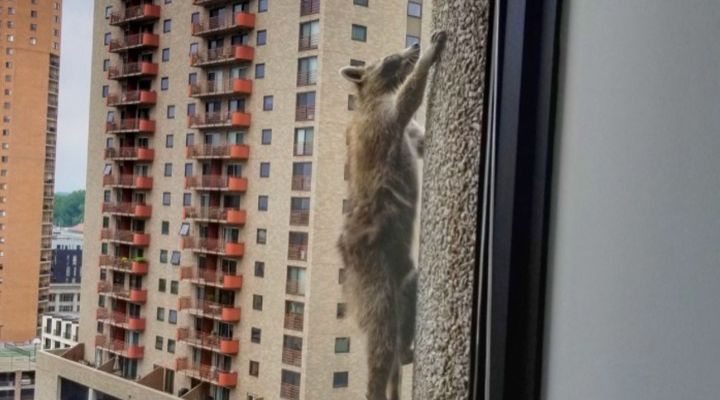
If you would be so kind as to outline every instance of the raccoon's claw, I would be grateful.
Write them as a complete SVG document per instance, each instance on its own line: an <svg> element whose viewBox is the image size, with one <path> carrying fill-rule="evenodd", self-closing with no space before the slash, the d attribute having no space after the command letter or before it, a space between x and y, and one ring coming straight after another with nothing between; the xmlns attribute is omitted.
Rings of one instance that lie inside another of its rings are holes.
<svg viewBox="0 0 720 400"><path fill-rule="evenodd" d="M432 50L432 58L433 62L438 60L445 47L447 39L447 35L446 31L437 31L431 36Z"/></svg>

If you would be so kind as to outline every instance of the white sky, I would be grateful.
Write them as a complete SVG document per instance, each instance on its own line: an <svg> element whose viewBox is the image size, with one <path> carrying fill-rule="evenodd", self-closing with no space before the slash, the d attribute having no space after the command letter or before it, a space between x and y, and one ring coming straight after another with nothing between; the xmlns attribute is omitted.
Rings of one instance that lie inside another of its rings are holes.
<svg viewBox="0 0 720 400"><path fill-rule="evenodd" d="M55 192L67 192L85 188L87 156L88 119L89 109L93 0L68 0L63 3L59 108ZM104 134L104 130L97 130L94 134Z"/></svg>

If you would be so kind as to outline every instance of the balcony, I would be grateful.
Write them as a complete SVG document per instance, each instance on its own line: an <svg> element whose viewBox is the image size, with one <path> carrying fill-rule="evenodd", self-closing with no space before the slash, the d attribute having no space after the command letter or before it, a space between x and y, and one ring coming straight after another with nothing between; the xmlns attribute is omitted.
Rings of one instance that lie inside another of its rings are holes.
<svg viewBox="0 0 720 400"><path fill-rule="evenodd" d="M135 91L128 91L121 93L109 94L107 97L107 105L115 107L133 105L144 105L144 106L156 104L157 98L157 94L155 91L143 90L137 90Z"/></svg>
<svg viewBox="0 0 720 400"><path fill-rule="evenodd" d="M317 82L317 70L302 70L298 71L297 78L297 86L304 86L315 85Z"/></svg>
<svg viewBox="0 0 720 400"><path fill-rule="evenodd" d="M155 120L131 118L121 119L120 122L111 121L106 122L106 133L110 134L129 133L154 133L156 128Z"/></svg>
<svg viewBox="0 0 720 400"><path fill-rule="evenodd" d="M149 270L149 263L143 259L131 260L125 257L117 257L106 255L101 255L99 261L100 267L108 268L122 272L140 275L146 275Z"/></svg>
<svg viewBox="0 0 720 400"><path fill-rule="evenodd" d="M307 245L303 244L289 244L288 249L288 259L292 260L305 261L307 260Z"/></svg>
<svg viewBox="0 0 720 400"><path fill-rule="evenodd" d="M237 372L223 370L208 364L194 363L185 358L176 359L176 371L184 371L187 376L219 386L230 388L234 388L237 384Z"/></svg>
<svg viewBox="0 0 720 400"><path fill-rule="evenodd" d="M250 149L248 145L237 144L221 145L211 145L199 144L201 145L188 146L186 149L186 155L188 158L201 159L221 159L244 160L248 160Z"/></svg>
<svg viewBox="0 0 720 400"><path fill-rule="evenodd" d="M98 293L102 293L109 296L135 303L145 303L147 300L147 290L144 289L128 288L121 284L113 284L108 281L99 281L97 285Z"/></svg>
<svg viewBox="0 0 720 400"><path fill-rule="evenodd" d="M185 188L193 188L199 190L215 190L237 192L246 192L248 182L246 178L242 177L215 175L201 175L199 176L190 176L185 178Z"/></svg>
<svg viewBox="0 0 720 400"><path fill-rule="evenodd" d="M215 207L184 207L184 218L205 222L220 223L234 225L245 225L246 219L247 211L233 208Z"/></svg>
<svg viewBox="0 0 720 400"><path fill-rule="evenodd" d="M287 281L286 282L286 294L298 296L304 296L305 294L305 286L300 281L296 280L289 280Z"/></svg>
<svg viewBox="0 0 720 400"><path fill-rule="evenodd" d="M207 113L203 115L192 115L188 117L188 127L198 129L217 128L246 128L250 126L251 122L251 114L234 110L233 112L217 112Z"/></svg>
<svg viewBox="0 0 720 400"><path fill-rule="evenodd" d="M192 35L199 36L222 35L244 30L251 30L255 28L255 15L250 13L240 12L221 16L211 17L196 23L192 23Z"/></svg>
<svg viewBox="0 0 720 400"><path fill-rule="evenodd" d="M280 397L283 399L295 400L299 400L300 396L300 386L283 382L281 384L281 390Z"/></svg>
<svg viewBox="0 0 720 400"><path fill-rule="evenodd" d="M221 321L230 323L239 322L241 318L241 309L236 307L233 305L223 304L205 300L193 300L189 297L182 297L178 299L178 308L180 311L187 310L192 314L197 316L217 319Z"/></svg>
<svg viewBox="0 0 720 400"><path fill-rule="evenodd" d="M106 202L102 204L102 212L105 213L127 216L140 219L146 219L151 217L152 213L152 206L142 203L122 203Z"/></svg>
<svg viewBox="0 0 720 400"><path fill-rule="evenodd" d="M156 76L158 73L159 65L155 63L144 61L138 62L124 63L119 66L110 66L108 69L108 79L120 80L135 77L149 77Z"/></svg>
<svg viewBox="0 0 720 400"><path fill-rule="evenodd" d="M107 175L103 176L103 185L112 187L136 189L141 190L150 190L153 186L153 177L134 175L127 175L121 175L117 176L113 175Z"/></svg>
<svg viewBox="0 0 720 400"><path fill-rule="evenodd" d="M161 8L159 5L147 4L129 7L128 7L121 11L110 15L110 25L119 26L134 22L147 21L156 20L160 18L161 12Z"/></svg>
<svg viewBox="0 0 720 400"><path fill-rule="evenodd" d="M312 175L296 175L292 177L291 189L294 191L310 191L311 187Z"/></svg>
<svg viewBox="0 0 720 400"><path fill-rule="evenodd" d="M299 51L303 51L317 49L319 46L319 34L313 34L306 36L299 36L298 49Z"/></svg>
<svg viewBox="0 0 720 400"><path fill-rule="evenodd" d="M108 160L129 161L153 161L155 153L154 149L135 147L122 147L120 148L105 148L104 158Z"/></svg>
<svg viewBox="0 0 720 400"><path fill-rule="evenodd" d="M224 5L229 2L229 0L193 0L193 5L211 7L209 6Z"/></svg>
<svg viewBox="0 0 720 400"><path fill-rule="evenodd" d="M282 353L282 362L289 365L300 367L302 366L302 350L284 347Z"/></svg>
<svg viewBox="0 0 720 400"><path fill-rule="evenodd" d="M320 11L320 0L301 0L300 5L300 15L303 16L318 14Z"/></svg>
<svg viewBox="0 0 720 400"><path fill-rule="evenodd" d="M240 290L243 285L243 276L231 274L216 270L202 269L195 267L182 267L180 271L180 276L181 280L188 280L199 285L208 285L218 287L227 290Z"/></svg>
<svg viewBox="0 0 720 400"><path fill-rule="evenodd" d="M231 338L214 335L209 333L190 329L191 328L179 328L177 331L177 340L184 341L193 346L225 354L237 354L240 348L239 339L235 338Z"/></svg>
<svg viewBox="0 0 720 400"><path fill-rule="evenodd" d="M139 359L144 357L144 347L136 344L131 344L124 341L125 340L114 339L101 335L97 335L95 341L95 347L103 349L112 353L118 354L130 359Z"/></svg>
<svg viewBox="0 0 720 400"><path fill-rule="evenodd" d="M127 330L138 331L144 331L146 327L146 322L145 318L131 316L126 313L116 311L112 312L106 308L98 308L96 311L96 319L101 322Z"/></svg>
<svg viewBox="0 0 720 400"><path fill-rule="evenodd" d="M314 104L310 105L305 105L297 106L296 111L296 121L311 121L315 119L315 105Z"/></svg>
<svg viewBox="0 0 720 400"><path fill-rule="evenodd" d="M145 247L149 246L150 240L150 235L140 232L135 232L127 230L101 229L101 240L105 240L122 244Z"/></svg>
<svg viewBox="0 0 720 400"><path fill-rule="evenodd" d="M191 66L196 67L205 67L223 65L238 63L243 63L252 62L254 58L254 48L246 45L237 45L213 49L209 49L201 53L200 52L191 54Z"/></svg>
<svg viewBox="0 0 720 400"><path fill-rule="evenodd" d="M253 86L252 80L239 78L235 78L222 81L208 81L201 83L191 84L189 88L189 97L200 98L215 97L233 95L251 95Z"/></svg>
<svg viewBox="0 0 720 400"><path fill-rule="evenodd" d="M290 225L305 226L309 224L310 210L291 210L290 217Z"/></svg>
<svg viewBox="0 0 720 400"><path fill-rule="evenodd" d="M284 328L291 330L302 331L304 327L304 318L302 314L286 313L284 321Z"/></svg>
<svg viewBox="0 0 720 400"><path fill-rule="evenodd" d="M108 45L108 50L112 53L119 53L134 49L142 49L157 48L159 45L159 35L148 33L139 33L125 36L124 38L116 39L111 40Z"/></svg>
<svg viewBox="0 0 720 400"><path fill-rule="evenodd" d="M204 253L215 254L227 257L243 257L245 250L245 243L226 241L214 238L196 238L191 236L187 236L182 238L181 245L182 249L190 249L195 252Z"/></svg>

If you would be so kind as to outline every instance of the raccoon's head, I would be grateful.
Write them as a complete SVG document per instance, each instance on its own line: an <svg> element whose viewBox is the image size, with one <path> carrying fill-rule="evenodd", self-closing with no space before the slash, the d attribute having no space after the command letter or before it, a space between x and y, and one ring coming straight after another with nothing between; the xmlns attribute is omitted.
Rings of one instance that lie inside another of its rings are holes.
<svg viewBox="0 0 720 400"><path fill-rule="evenodd" d="M340 72L343 77L357 85L360 97L360 101L392 93L404 82L408 75L412 72L420 54L420 46L415 44L402 51L402 52L390 55L375 63L367 66L361 67L348 66L341 69Z"/></svg>

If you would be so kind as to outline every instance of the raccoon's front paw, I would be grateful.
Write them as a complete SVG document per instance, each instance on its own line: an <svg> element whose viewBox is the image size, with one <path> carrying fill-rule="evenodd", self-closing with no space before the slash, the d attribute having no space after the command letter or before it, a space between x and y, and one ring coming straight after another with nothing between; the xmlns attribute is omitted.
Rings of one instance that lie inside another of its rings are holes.
<svg viewBox="0 0 720 400"><path fill-rule="evenodd" d="M438 59L443 51L447 40L447 36L448 36L446 31L441 30L436 32L432 34L431 38L431 42L433 47L433 58L435 62Z"/></svg>

